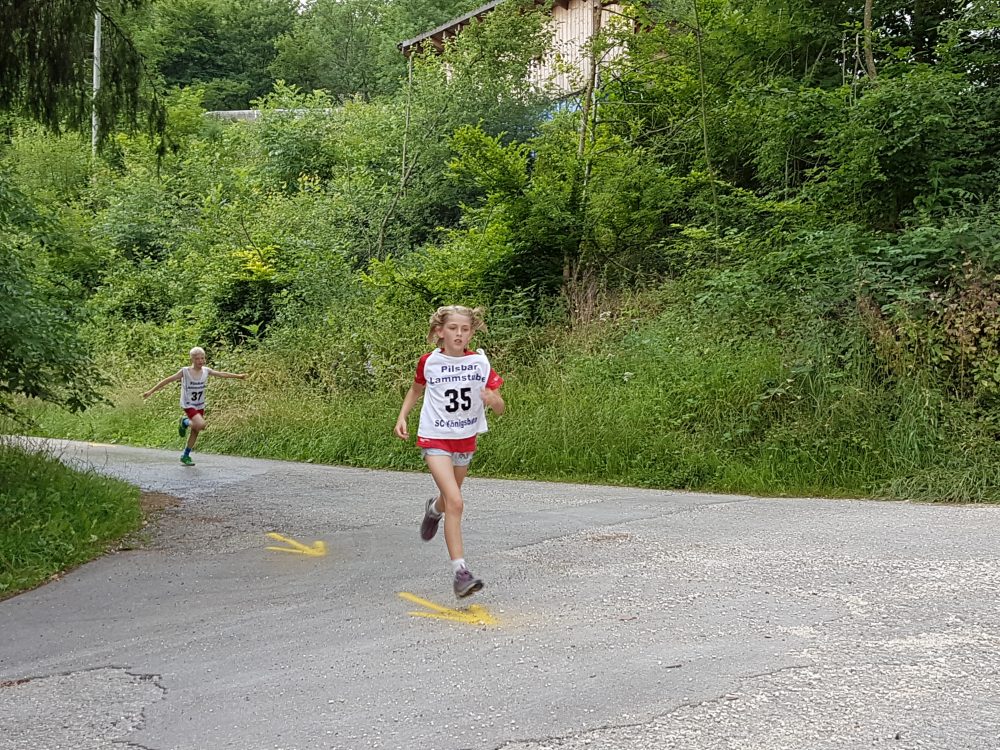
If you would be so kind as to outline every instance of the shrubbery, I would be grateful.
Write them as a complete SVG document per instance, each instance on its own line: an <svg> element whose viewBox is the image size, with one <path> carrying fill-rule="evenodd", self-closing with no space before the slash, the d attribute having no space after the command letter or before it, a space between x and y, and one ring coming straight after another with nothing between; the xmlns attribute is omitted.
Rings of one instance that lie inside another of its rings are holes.
<svg viewBox="0 0 1000 750"><path fill-rule="evenodd" d="M135 386L179 366L188 347L202 343L213 359L259 375L240 393L219 392L218 428L206 436L207 448L376 466L418 466L414 453L389 438L389 426L423 344L427 316L438 303L486 304L491 331L479 340L508 379L510 410L484 444L484 468L494 473L770 493L847 494L997 501L1000 267L1000 97L997 93L997 19L978 6L949 12L915 52L885 17L877 80L849 67L842 34L854 11L809 2L778 18L765 3L706 3L698 21L685 8L653 9L645 33L623 37L633 56L601 81L586 122L573 106L554 111L522 81L545 36L537 18L508 4L463 34L439 57L417 57L412 79L384 97L348 101L279 84L262 102L258 121L227 125L197 117L198 94L181 92L171 100L173 137L180 150L157 163L150 143L139 137L117 138L117 161L81 181L81 154L58 142L65 165L46 180L28 179L43 136L20 130L2 157L38 211L53 215L66 240L45 247L47 284L73 290L88 341L117 378L115 410L99 408L81 418L42 412L49 433L164 443L170 434L148 418L170 413L166 402L139 413Z"/></svg>

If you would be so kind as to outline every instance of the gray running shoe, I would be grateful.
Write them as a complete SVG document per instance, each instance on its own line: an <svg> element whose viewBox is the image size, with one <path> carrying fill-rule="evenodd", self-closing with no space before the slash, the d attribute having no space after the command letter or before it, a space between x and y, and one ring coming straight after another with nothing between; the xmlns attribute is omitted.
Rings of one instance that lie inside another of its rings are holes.
<svg viewBox="0 0 1000 750"><path fill-rule="evenodd" d="M482 589L484 585L482 580L473 575L467 568L463 567L455 574L453 587L455 594L458 598L464 598Z"/></svg>
<svg viewBox="0 0 1000 750"><path fill-rule="evenodd" d="M421 538L425 541L430 541L436 534L442 515L443 514L433 515L432 507L437 498L435 497L430 498L426 505L424 517L421 524L420 531Z"/></svg>

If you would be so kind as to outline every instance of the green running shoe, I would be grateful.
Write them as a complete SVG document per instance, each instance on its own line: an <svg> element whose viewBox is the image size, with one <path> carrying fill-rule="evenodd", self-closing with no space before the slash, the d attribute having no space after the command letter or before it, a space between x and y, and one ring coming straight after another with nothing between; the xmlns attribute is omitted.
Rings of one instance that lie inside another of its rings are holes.
<svg viewBox="0 0 1000 750"><path fill-rule="evenodd" d="M180 437L186 437L188 427L185 423L185 417L182 417L179 422L178 431Z"/></svg>
<svg viewBox="0 0 1000 750"><path fill-rule="evenodd" d="M180 462L186 466L194 466L195 464L189 455L182 455L180 458Z"/></svg>

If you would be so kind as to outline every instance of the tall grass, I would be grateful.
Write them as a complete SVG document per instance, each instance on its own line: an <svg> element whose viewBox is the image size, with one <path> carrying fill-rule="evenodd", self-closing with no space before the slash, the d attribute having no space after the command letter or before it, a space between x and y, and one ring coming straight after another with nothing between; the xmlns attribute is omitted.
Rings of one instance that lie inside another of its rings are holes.
<svg viewBox="0 0 1000 750"><path fill-rule="evenodd" d="M111 544L140 526L139 490L123 482L67 467L54 456L28 451L8 442L0 442L0 598L34 586L60 571L97 557Z"/></svg>
<svg viewBox="0 0 1000 750"><path fill-rule="evenodd" d="M966 409L925 384L890 380L862 350L847 362L825 350L822 335L791 342L774 333L736 334L720 319L675 299L653 306L643 319L622 314L572 332L522 339L541 342L533 348L492 346L495 367L505 378L506 415L490 418L490 432L482 437L474 471L480 475L721 491L767 495L865 496L958 501L1000 501L1000 452L993 437ZM209 425L196 450L379 468L419 470L422 466L417 449L392 437L392 427L413 365L361 387L341 387L288 366L287 351L278 358L265 349L243 354L251 381L214 381L209 404ZM145 405L137 395L146 383L127 383L111 396L114 403L77 417L49 409L36 412L45 434L181 449L176 432L176 393L161 394Z"/></svg>

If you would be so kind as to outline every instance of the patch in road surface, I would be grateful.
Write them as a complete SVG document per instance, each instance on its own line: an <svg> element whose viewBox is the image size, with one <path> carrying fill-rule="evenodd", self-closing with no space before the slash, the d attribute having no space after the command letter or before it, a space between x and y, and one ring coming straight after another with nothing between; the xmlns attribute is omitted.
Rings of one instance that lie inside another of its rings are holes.
<svg viewBox="0 0 1000 750"><path fill-rule="evenodd" d="M164 698L166 690L158 684L156 676L131 674L124 669L110 667L58 675L9 681L0 684L0 711L4 728L0 735L0 750L23 750L27 748L45 748L49 750L110 750L121 748L131 734L143 727L146 707Z"/></svg>
<svg viewBox="0 0 1000 750"><path fill-rule="evenodd" d="M648 722L603 728L568 736L503 744L499 750L660 750L673 747L694 750L858 750L862 748L883 748L895 750L995 750L1000 734L1000 715L982 697L991 694L997 675L997 658L977 669L972 663L956 664L948 660L916 657L909 663L858 663L831 668L793 667L744 679L740 692L682 705Z"/></svg>
<svg viewBox="0 0 1000 750"><path fill-rule="evenodd" d="M181 501L176 497L161 492L143 491L140 496L140 503L144 516L154 515L162 512L169 508L177 507L181 505Z"/></svg>

